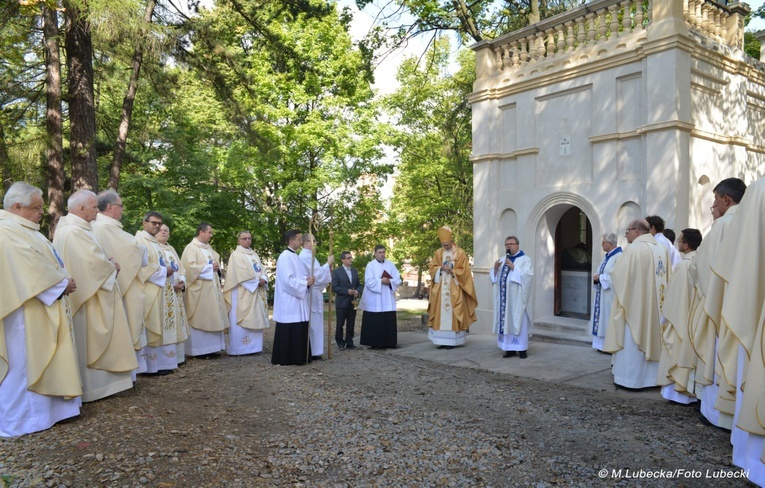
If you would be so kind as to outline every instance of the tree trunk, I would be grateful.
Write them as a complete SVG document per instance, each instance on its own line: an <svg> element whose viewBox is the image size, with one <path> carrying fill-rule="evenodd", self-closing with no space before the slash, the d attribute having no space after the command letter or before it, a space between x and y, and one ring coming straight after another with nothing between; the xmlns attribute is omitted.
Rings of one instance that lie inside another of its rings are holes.
<svg viewBox="0 0 765 488"><path fill-rule="evenodd" d="M84 13L80 11L70 2L65 2L66 14L66 46L68 77L71 158L72 162L72 185L74 190L83 189L98 190L98 172L96 154L95 111L93 82L94 78L92 61L93 53L90 24L84 17Z"/></svg>
<svg viewBox="0 0 765 488"><path fill-rule="evenodd" d="M49 208L47 217L49 226L49 236L52 241L56 225L63 212L64 206L64 189L61 92L59 36L57 11L46 7L43 10L44 33L46 53L46 68L47 72L46 91L47 171L48 196Z"/></svg>
<svg viewBox="0 0 765 488"><path fill-rule="evenodd" d="M143 56L142 40L138 39L134 53L132 63L132 70L127 92L123 101L121 118L118 130L118 134L112 162L110 170L109 187L116 190L119 184L121 168L126 150L126 142L129 130L133 107L137 89L137 85ZM156 0L149 0L146 7L144 21L147 24L151 23L151 20L156 3Z"/></svg>
<svg viewBox="0 0 765 488"><path fill-rule="evenodd" d="M2 184L4 195L10 187L12 183L12 177L10 169L10 163L5 136L4 128L0 120L0 167L2 167Z"/></svg>

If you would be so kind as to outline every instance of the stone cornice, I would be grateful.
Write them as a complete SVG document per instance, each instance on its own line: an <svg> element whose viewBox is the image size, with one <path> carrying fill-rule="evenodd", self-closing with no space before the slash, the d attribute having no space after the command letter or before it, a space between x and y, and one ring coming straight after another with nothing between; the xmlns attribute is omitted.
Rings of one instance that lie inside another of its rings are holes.
<svg viewBox="0 0 765 488"><path fill-rule="evenodd" d="M748 148L752 148L756 147L751 141L750 139L738 136L728 136L699 129L695 129L691 131L691 137L710 141L722 144L742 146Z"/></svg>
<svg viewBox="0 0 765 488"><path fill-rule="evenodd" d="M604 134L588 137L590 143L598 143L614 141L623 140L633 139L641 137L641 134L636 131L627 131L629 132L612 133L608 134Z"/></svg>
<svg viewBox="0 0 765 488"><path fill-rule="evenodd" d="M645 125L637 129L637 134L645 134L653 132L672 130L677 130L685 132L692 132L696 128L694 124L688 122L677 120L669 121Z"/></svg>
<svg viewBox="0 0 765 488"><path fill-rule="evenodd" d="M471 156L470 160L474 163L483 162L489 160L501 160L514 159L520 156L527 155L534 155L539 153L539 147L532 147L517 150L509 153L490 153Z"/></svg>

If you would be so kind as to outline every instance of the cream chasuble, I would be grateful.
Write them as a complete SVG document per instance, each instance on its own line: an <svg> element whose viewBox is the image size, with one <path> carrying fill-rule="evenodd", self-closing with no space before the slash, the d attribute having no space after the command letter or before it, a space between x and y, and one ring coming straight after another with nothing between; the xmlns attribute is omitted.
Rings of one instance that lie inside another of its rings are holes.
<svg viewBox="0 0 765 488"><path fill-rule="evenodd" d="M121 269L117 279L131 332L134 350L139 350L146 345L146 337L143 333L144 323L144 287L142 282L138 277L139 271L148 264L147 248L132 235L124 231L121 222L99 213L96 219L92 224L93 234L101 245L108 256L114 258L119 264Z"/></svg>
<svg viewBox="0 0 765 488"><path fill-rule="evenodd" d="M614 299L604 344L603 351L614 353L623 350L626 324L628 325L634 342L640 351L644 353L647 361L659 361L662 349L661 328L661 316L665 290L670 272L665 251L650 234L642 234L626 248L611 274L614 293Z"/></svg>
<svg viewBox="0 0 765 488"><path fill-rule="evenodd" d="M684 255L682 260L674 270L672 278L668 283L663 310L663 314L666 320L663 329L662 338L664 347L661 356L657 384L662 386L674 383L673 390L681 394L695 397L694 387L695 355L689 341L688 333L694 310L698 303L695 291L695 281L691 272L691 264L697 252L693 251Z"/></svg>
<svg viewBox="0 0 765 488"><path fill-rule="evenodd" d="M47 306L36 297L69 277L50 242L39 231L39 225L4 210L0 210L0 260L3 264L3 271L0 275L0 285L3 291L0 295L0 384L6 376L9 366L3 321L15 311L23 307L26 343L26 372L28 389L41 395L72 397L81 395L82 391L74 342L68 298L64 297Z"/></svg>
<svg viewBox="0 0 765 488"><path fill-rule="evenodd" d="M732 238L726 237L721 253L732 253L735 258L727 261L729 282L724 298L721 315L723 325L729 334L721 338L718 353L725 374L734 369L738 356L733 347L742 346L746 354L741 383L737 395L744 395L735 402L741 406L736 425L746 432L765 437L765 220L765 178L762 178L748 187L729 231ZM765 453L760 453L761 461L765 463ZM728 381L735 385L734 379Z"/></svg>
<svg viewBox="0 0 765 488"><path fill-rule="evenodd" d="M54 245L59 251L68 270L77 283L77 289L69 296L76 329L79 325L86 333L87 343L82 345L86 354L87 368L115 372L129 372L138 367L135 355L130 330L117 283L115 267L91 232L90 224L76 215L70 214L60 218L54 239Z"/></svg>
<svg viewBox="0 0 765 488"><path fill-rule="evenodd" d="M181 263L186 272L186 286L185 303L188 322L190 326L196 329L209 332L221 332L227 328L226 308L218 275L213 270L212 265L214 261L220 263L220 256L207 244L202 243L195 237L185 248L181 257Z"/></svg>
<svg viewBox="0 0 765 488"><path fill-rule="evenodd" d="M234 301L232 295L236 292L236 325L247 329L260 330L270 327L267 298L266 287L259 284L260 278L267 279L262 263L257 253L250 249L238 245L229 258L223 294L227 308L230 312Z"/></svg>
<svg viewBox="0 0 765 488"><path fill-rule="evenodd" d="M165 316L166 312L165 303L165 289L167 278L166 264L164 260L164 254L160 249L155 237L143 230L136 232L136 237L148 250L149 265L139 272L138 278L144 283L144 318L147 334L148 346L155 347L176 343L174 342L166 342L167 339L175 339L175 334L173 330L170 338L164 337Z"/></svg>
<svg viewBox="0 0 765 488"><path fill-rule="evenodd" d="M722 295L716 297L709 297L713 275L711 265L719 254L723 239L737 210L738 204L729 208L724 215L715 221L710 231L704 238L697 251L697 255L691 266L697 277L697 293L699 302L690 331L690 339L698 359L696 374L696 384L710 385L714 383L716 347L718 332L719 314L717 321L707 313L708 307L706 303L707 299L721 303ZM720 294L723 290L719 282L714 290ZM719 309L719 305L711 308Z"/></svg>

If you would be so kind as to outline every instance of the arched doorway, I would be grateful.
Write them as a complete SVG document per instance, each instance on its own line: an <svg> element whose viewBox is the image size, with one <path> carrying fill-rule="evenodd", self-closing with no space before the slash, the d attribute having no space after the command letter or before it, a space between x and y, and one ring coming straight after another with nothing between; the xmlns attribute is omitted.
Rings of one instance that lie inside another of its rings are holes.
<svg viewBox="0 0 765 488"><path fill-rule="evenodd" d="M601 218L592 203L586 198L580 195L568 192L555 192L538 202L530 213L527 221L528 227L525 235L529 236L529 243L521 242L521 247L527 249L534 262L534 314L535 325L565 323L567 327L572 325L586 327L586 319L580 319L576 316L570 317L563 317L559 315L565 308L556 306L556 302L562 306L561 285L561 271L562 251L568 247L584 242L590 253L598 252L599 246L593 250L593 231L601 233L602 225ZM588 279L583 293L590 293L592 282ZM587 314L591 306L587 302Z"/></svg>
<svg viewBox="0 0 765 488"><path fill-rule="evenodd" d="M554 315L589 320L591 302L591 279L593 238L592 226L587 216L580 208L573 206L563 213L558 222L555 229L554 245L555 251Z"/></svg>

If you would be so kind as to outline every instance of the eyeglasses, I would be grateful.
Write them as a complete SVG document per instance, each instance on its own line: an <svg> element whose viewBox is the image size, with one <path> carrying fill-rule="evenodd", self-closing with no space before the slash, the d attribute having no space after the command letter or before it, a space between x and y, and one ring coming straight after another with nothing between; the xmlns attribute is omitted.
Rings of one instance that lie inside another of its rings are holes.
<svg viewBox="0 0 765 488"><path fill-rule="evenodd" d="M121 208L124 208L124 205L122 204L113 203L109 205L116 206L117 206Z"/></svg>
<svg viewBox="0 0 765 488"><path fill-rule="evenodd" d="M160 226L164 223L163 222L151 221L144 221L147 222L149 224L156 226Z"/></svg>
<svg viewBox="0 0 765 488"><path fill-rule="evenodd" d="M636 231L638 229L636 228L627 228L626 231L626 233L628 233L632 231Z"/></svg>

